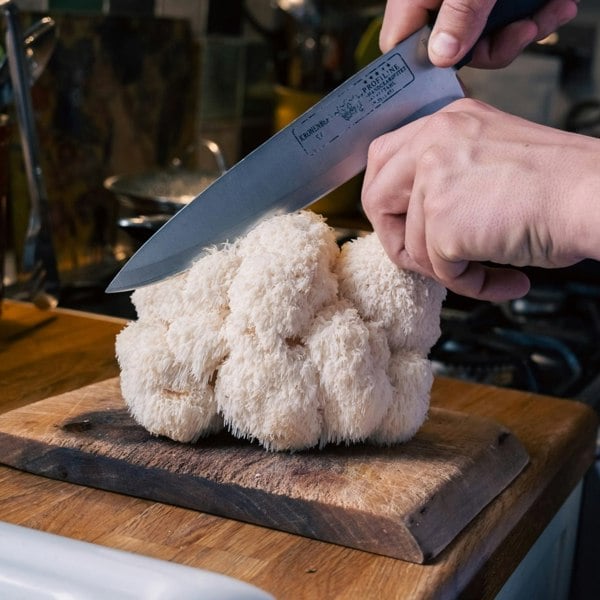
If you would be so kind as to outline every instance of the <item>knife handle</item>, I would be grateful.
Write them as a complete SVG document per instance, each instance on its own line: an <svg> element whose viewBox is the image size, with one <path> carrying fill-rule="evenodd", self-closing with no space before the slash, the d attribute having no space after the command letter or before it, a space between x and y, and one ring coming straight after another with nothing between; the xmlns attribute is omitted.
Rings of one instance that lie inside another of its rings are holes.
<svg viewBox="0 0 600 600"><path fill-rule="evenodd" d="M549 2L549 0L498 0L494 6L488 18L488 20L479 39L483 38L489 35L511 23L531 16L543 6ZM472 58L473 51L471 49L464 58L456 64L455 68L458 69L467 64ZM431 20L435 22L436 12Z"/></svg>

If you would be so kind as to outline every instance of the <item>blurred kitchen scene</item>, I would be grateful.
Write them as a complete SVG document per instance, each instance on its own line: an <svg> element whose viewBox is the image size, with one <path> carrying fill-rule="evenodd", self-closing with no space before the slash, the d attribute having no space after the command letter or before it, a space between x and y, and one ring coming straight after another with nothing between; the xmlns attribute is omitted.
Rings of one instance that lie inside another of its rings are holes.
<svg viewBox="0 0 600 600"><path fill-rule="evenodd" d="M381 3L328 3L305 13L288 3L263 0L221 2L201 0L111 1L22 0L14 2L24 34L28 65L44 61L30 89L35 137L39 140L39 165L28 165L9 74L5 63L3 111L7 116L10 139L5 169L10 174L6 206L4 279L6 296L31 299L39 292L39 274L23 268L24 247L30 214L31 185L27 171L42 172L43 202L58 272L60 305L126 316L134 316L126 295L106 296L103 290L122 263L155 228L223 171L263 141L298 108L342 81L355 70L354 51L366 27L381 13ZM336 211L357 212L360 185L354 184L351 197L338 198ZM32 34L42 21L51 21L50 31L32 41Z"/></svg>
<svg viewBox="0 0 600 600"><path fill-rule="evenodd" d="M128 294L104 295L106 284L141 242L222 172L377 55L378 29L384 6L383 1L299 0L17 0L28 68L33 71L30 92L39 165L31 164L6 59L0 79L5 146L0 182L6 180L2 242L5 292L6 296L34 300L42 307L57 300L62 306L134 318ZM535 284L527 299L499 306L448 297L443 317L443 335L432 354L437 374L596 402L600 366L600 268L588 261L570 269L531 273ZM470 95L534 121L591 135L600 135L600 5L583 0L577 19L523 54L508 68L497 71L460 70ZM370 229L360 209L360 176L313 205L339 232L340 242ZM45 253L50 269L35 264L24 269L27 230L31 228L31 171L42 173L40 184L49 240ZM41 295L52 276L52 264L56 264L55 290Z"/></svg>
<svg viewBox="0 0 600 600"><path fill-rule="evenodd" d="M57 301L59 306L130 318L136 316L127 294L105 295L104 289L126 259L152 232L221 173L377 55L377 33L385 2L364 0L15 0L21 25L32 121L25 127L28 94L18 93L4 42L0 50L0 252L5 297L33 300L43 309ZM583 400L600 411L600 264L587 260L573 268L549 271L531 270L532 290L524 299L500 305L469 301L449 295L442 314L442 337L430 353L437 375ZM559 128L600 137L600 2L581 0L578 18L520 56L510 67L497 71L460 70L468 94L516 115ZM338 230L340 242L370 230L360 208L360 176L313 205ZM588 549L577 563L581 582L591 571L599 550L598 529L599 482L590 478L584 507L582 530ZM36 195L45 241L42 260L28 261L26 240L32 231L32 209ZM9 21L3 12L3 31Z"/></svg>

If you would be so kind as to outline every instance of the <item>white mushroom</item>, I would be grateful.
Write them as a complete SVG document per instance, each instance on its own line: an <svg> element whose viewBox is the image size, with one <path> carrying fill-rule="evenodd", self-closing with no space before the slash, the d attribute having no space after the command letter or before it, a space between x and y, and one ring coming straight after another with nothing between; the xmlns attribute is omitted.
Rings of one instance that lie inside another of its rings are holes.
<svg viewBox="0 0 600 600"><path fill-rule="evenodd" d="M336 267L341 295L353 303L365 321L381 323L387 333L391 349L410 349L426 354L441 334L439 317L441 306L447 291L436 282L419 274L397 268L389 259L375 234L362 237L344 245Z"/></svg>
<svg viewBox="0 0 600 600"><path fill-rule="evenodd" d="M389 260L374 234L345 245L340 253L332 230L319 215L305 211L266 219L237 243L207 252L186 273L135 292L133 296L139 319L119 333L116 349L120 365L122 394L134 418L151 432L181 441L192 441L225 425L236 436L254 439L270 450L297 450L318 445L364 441L380 444L402 442L412 437L427 417L432 376L427 354L440 333L439 316L445 290L432 280L397 268Z"/></svg>
<svg viewBox="0 0 600 600"><path fill-rule="evenodd" d="M166 325L158 321L150 322L137 321L129 323L117 338L116 348L121 370L121 390L134 419L153 434L166 436L177 441L186 442L194 441L200 436L222 429L222 419L217 411L212 382L199 383L192 374L188 365L176 361L165 344Z"/></svg>
<svg viewBox="0 0 600 600"><path fill-rule="evenodd" d="M313 324L306 343L309 350L309 356L313 363L318 365L323 419L321 445L331 442L363 441L375 430L388 410L392 400L393 388L386 374L390 356L385 335L381 329L368 326L349 303L343 301L328 307L318 315Z"/></svg>

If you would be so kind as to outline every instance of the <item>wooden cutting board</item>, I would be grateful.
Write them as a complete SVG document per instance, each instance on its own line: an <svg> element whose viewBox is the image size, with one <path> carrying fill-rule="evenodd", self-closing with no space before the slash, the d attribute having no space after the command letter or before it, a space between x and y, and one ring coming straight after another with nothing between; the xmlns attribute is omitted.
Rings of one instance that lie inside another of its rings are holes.
<svg viewBox="0 0 600 600"><path fill-rule="evenodd" d="M433 408L425 425L409 443L383 448L362 444L293 453L269 453L256 444L238 440L224 432L190 445L152 436L130 418L114 378L19 408L0 416L0 462L39 475L181 506L422 564L437 555L493 499L518 475L528 462L528 455L517 438L496 422L471 415Z"/></svg>

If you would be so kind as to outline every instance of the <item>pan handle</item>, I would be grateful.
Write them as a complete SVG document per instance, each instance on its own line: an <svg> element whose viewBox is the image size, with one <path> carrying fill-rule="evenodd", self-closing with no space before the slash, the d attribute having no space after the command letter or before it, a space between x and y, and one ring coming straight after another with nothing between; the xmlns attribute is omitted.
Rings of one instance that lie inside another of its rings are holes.
<svg viewBox="0 0 600 600"><path fill-rule="evenodd" d="M200 144L208 149L214 158L218 170L221 175L227 171L227 165L222 150L218 143L207 138L200 138L199 140ZM175 157L171 162L171 166L177 168L182 167L184 161L179 157ZM193 154L196 149L195 144L190 144L186 149L184 156Z"/></svg>
<svg viewBox="0 0 600 600"><path fill-rule="evenodd" d="M212 154L214 158L217 165L218 171L222 174L226 172L227 168L226 162L224 156L220 147L216 142L207 138L200 138L200 143L206 147Z"/></svg>

